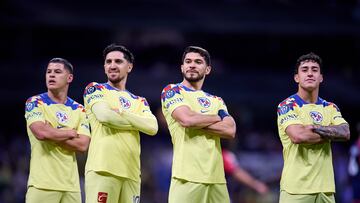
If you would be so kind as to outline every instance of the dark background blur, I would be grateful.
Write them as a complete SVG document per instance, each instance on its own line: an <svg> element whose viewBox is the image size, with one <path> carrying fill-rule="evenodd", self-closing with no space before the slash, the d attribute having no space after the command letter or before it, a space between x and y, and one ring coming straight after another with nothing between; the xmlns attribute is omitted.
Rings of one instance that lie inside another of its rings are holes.
<svg viewBox="0 0 360 203"><path fill-rule="evenodd" d="M324 62L324 81L320 90L321 97L338 105L352 129L352 140L347 143L337 143L333 145L334 164L337 184L337 202L351 202L351 179L347 174L348 149L358 135L354 127L359 120L360 102L359 61L360 51L360 0L320 0L315 2L308 0L261 0L191 1L139 0L83 2L79 1L44 2L35 0L6 0L0 2L0 61L2 85L0 89L3 96L0 102L2 109L0 136L0 202L24 202L28 169L30 148L27 138L24 114L24 104L27 98L46 91L45 82L45 69L48 61L55 56L68 59L75 67L75 79L70 87L69 96L81 103L84 86L93 81L104 82L102 49L110 43L117 42L129 48L135 54L135 67L129 77L127 87L133 93L147 98L154 113L161 119L159 112L161 90L167 84L181 81L180 66L182 52L187 45L198 45L208 50L212 56L213 72L206 79L203 89L224 99L231 114L235 117L237 124L237 137L231 146L241 165L256 177L266 182L272 190L267 196L261 196L242 185L229 181L229 189L234 202L277 202L282 161L281 146L277 133L276 118L276 105L297 90L293 77L294 63L299 56L312 51L321 56ZM158 134L154 137L142 136L142 203L166 202L171 162L171 140L165 126L161 126ZM86 156L79 154L79 167L82 174Z"/></svg>

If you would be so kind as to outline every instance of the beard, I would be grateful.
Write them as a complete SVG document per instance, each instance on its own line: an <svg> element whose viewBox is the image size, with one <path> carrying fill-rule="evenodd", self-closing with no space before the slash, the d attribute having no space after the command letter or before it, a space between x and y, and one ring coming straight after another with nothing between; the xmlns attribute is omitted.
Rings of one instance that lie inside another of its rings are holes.
<svg viewBox="0 0 360 203"><path fill-rule="evenodd" d="M108 77L108 79L112 84L116 84L122 82L120 81L124 80L125 77Z"/></svg>
<svg viewBox="0 0 360 203"><path fill-rule="evenodd" d="M192 74L188 75L186 73L182 73L183 77L189 82L191 83L193 82L197 82L201 80L205 77L205 74L198 74L200 73L196 74Z"/></svg>

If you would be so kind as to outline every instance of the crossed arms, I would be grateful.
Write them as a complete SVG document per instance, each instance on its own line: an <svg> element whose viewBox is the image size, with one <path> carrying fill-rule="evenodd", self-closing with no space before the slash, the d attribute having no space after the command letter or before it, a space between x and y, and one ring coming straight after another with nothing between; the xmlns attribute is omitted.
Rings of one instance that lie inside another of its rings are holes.
<svg viewBox="0 0 360 203"><path fill-rule="evenodd" d="M172 113L172 117L183 127L188 128L200 129L206 132L211 135L220 136L218 137L230 139L235 138L236 126L234 119L230 116L223 117L223 119L218 115L206 115L194 112L189 107L184 105L185 106L180 106L175 109Z"/></svg>
<svg viewBox="0 0 360 203"><path fill-rule="evenodd" d="M29 126L30 129L38 140L45 141L52 141L59 145L60 146L71 151L75 151L84 152L87 150L90 140L90 137L85 135L79 134L78 134L76 130L67 128L59 129L57 129L53 127L46 121L44 122L40 121L36 121Z"/></svg>
<svg viewBox="0 0 360 203"><path fill-rule="evenodd" d="M350 134L349 125L347 124L334 125L330 126L310 125L292 124L294 125L289 125L285 130L286 134L290 137L291 141L296 144L309 144L320 143L325 142L329 140L336 141L346 141L350 139Z"/></svg>
<svg viewBox="0 0 360 203"><path fill-rule="evenodd" d="M158 130L158 126L156 118L154 115L146 114L140 115L118 109L113 109L105 102L98 102L93 105L91 109L95 116L98 121L102 124L111 128L123 130L137 130L149 135L155 135Z"/></svg>

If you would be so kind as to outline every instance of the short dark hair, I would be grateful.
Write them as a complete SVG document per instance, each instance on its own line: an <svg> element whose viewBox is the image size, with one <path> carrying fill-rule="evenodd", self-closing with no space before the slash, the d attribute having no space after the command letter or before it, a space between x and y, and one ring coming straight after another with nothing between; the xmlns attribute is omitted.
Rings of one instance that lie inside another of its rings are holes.
<svg viewBox="0 0 360 203"><path fill-rule="evenodd" d="M134 63L134 57L132 53L124 46L113 43L109 45L103 50L103 54L104 60L105 60L108 53L114 51L119 51L123 53L124 54L124 58L130 63Z"/></svg>
<svg viewBox="0 0 360 203"><path fill-rule="evenodd" d="M71 63L67 60L63 58L52 58L48 63L48 64L53 63L58 63L63 64L65 69L67 69L72 75L73 73L73 67Z"/></svg>
<svg viewBox="0 0 360 203"><path fill-rule="evenodd" d="M207 65L210 66L211 64L211 60L209 52L205 49L197 46L189 46L187 47L186 47L182 57L182 63L183 63L187 53L191 53L192 52L200 54L204 59Z"/></svg>
<svg viewBox="0 0 360 203"><path fill-rule="evenodd" d="M312 61L318 63L320 68L320 72L322 72L322 59L316 54L312 52L309 53L301 56L297 59L297 61L295 67L295 73L296 75L298 73L298 69L301 63L305 61Z"/></svg>

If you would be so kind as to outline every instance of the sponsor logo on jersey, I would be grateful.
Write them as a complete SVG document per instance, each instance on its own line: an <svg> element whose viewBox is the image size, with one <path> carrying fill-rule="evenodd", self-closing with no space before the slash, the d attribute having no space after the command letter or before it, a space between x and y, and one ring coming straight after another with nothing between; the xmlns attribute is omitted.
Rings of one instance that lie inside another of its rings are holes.
<svg viewBox="0 0 360 203"><path fill-rule="evenodd" d="M336 119L340 119L344 117L338 115L336 116L334 116L333 119L335 120Z"/></svg>
<svg viewBox="0 0 360 203"><path fill-rule="evenodd" d="M55 128L60 129L66 127L66 126L59 125Z"/></svg>
<svg viewBox="0 0 360 203"><path fill-rule="evenodd" d="M286 122L290 120L294 120L298 119L298 115L294 114L290 114L288 115L284 116L286 117L281 118L279 123L280 123L281 126L284 122Z"/></svg>
<svg viewBox="0 0 360 203"><path fill-rule="evenodd" d="M58 120L59 123L67 123L69 119L69 117L65 112L59 111L57 113L56 111L56 116Z"/></svg>
<svg viewBox="0 0 360 203"><path fill-rule="evenodd" d="M140 196L133 196L133 203L140 203Z"/></svg>
<svg viewBox="0 0 360 203"><path fill-rule="evenodd" d="M86 129L89 129L89 125L82 123L81 126L82 127Z"/></svg>
<svg viewBox="0 0 360 203"><path fill-rule="evenodd" d="M34 117L38 117L42 116L42 113L40 112L32 112L26 115L26 120L30 120L29 119Z"/></svg>
<svg viewBox="0 0 360 203"><path fill-rule="evenodd" d="M314 123L318 124L322 122L323 118L322 114L320 112L314 111L312 111L309 113L311 117L312 118Z"/></svg>
<svg viewBox="0 0 360 203"><path fill-rule="evenodd" d="M101 95L91 95L87 100L88 105L91 101L91 100L95 99L99 99L103 97L103 95L99 94Z"/></svg>
<svg viewBox="0 0 360 203"><path fill-rule="evenodd" d="M172 100L171 100L167 103L166 104L165 108L167 109L168 108L172 105L176 103L178 103L183 102L183 98L176 98Z"/></svg>
<svg viewBox="0 0 360 203"><path fill-rule="evenodd" d="M97 202L100 203L106 203L107 201L108 193L102 192L98 192Z"/></svg>
<svg viewBox="0 0 360 203"><path fill-rule="evenodd" d="M200 97L197 99L199 103L202 107L206 108L210 107L211 103L209 99L205 97Z"/></svg>
<svg viewBox="0 0 360 203"><path fill-rule="evenodd" d="M123 97L119 97L119 100L121 105L123 109L129 109L131 107L131 103L127 98Z"/></svg>

